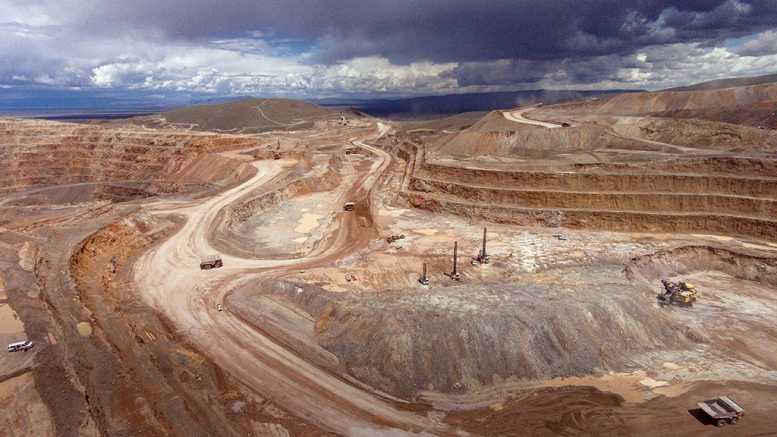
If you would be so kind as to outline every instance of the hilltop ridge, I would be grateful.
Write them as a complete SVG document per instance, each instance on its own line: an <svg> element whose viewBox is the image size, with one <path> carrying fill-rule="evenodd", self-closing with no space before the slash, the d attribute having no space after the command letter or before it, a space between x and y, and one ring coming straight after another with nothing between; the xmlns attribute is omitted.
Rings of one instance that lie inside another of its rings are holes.
<svg viewBox="0 0 777 437"><path fill-rule="evenodd" d="M263 99L250 99L218 104L199 105L130 119L130 123L155 128L175 127L198 131L207 131L240 134L265 132L274 130L293 129L297 130L313 128L315 121L336 119L347 113L354 115L354 112L337 108L326 108L306 101L278 98L265 98Z"/></svg>

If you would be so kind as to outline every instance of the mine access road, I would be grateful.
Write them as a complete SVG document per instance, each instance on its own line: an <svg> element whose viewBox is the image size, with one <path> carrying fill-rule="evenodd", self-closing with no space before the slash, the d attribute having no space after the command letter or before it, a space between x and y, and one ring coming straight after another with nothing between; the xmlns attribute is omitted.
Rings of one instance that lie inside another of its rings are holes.
<svg viewBox="0 0 777 437"><path fill-rule="evenodd" d="M324 264L343 256L353 249L353 241L361 241L347 222L354 220L352 214L343 215L341 224L328 240L329 244L298 259L257 259L222 255L225 267L201 272L198 267L200 257L216 252L207 239L220 211L279 176L291 162L285 160L271 161L253 161L258 170L254 177L235 187L209 198L197 200L184 204L159 201L149 206L151 214L163 215L176 214L186 221L174 235L142 256L135 265L133 274L138 290L147 301L172 320L182 334L232 376L260 395L271 398L284 408L327 430L345 435L394 435L444 432L445 426L416 413L401 409L400 403L387 395L355 385L338 375L321 368L286 348L230 312L228 307L220 313L215 305L222 302L226 293L243 279L269 278L284 272ZM389 155L354 138L351 143L378 156L375 162L353 185L350 190L352 196L367 196L390 162ZM387 129L379 124L378 137Z"/></svg>
<svg viewBox="0 0 777 437"><path fill-rule="evenodd" d="M550 129L559 128L563 127L559 124L550 123L524 118L525 114L530 110L517 110L513 111L506 111L502 112L503 116L508 120L519 123L534 125L544 127Z"/></svg>

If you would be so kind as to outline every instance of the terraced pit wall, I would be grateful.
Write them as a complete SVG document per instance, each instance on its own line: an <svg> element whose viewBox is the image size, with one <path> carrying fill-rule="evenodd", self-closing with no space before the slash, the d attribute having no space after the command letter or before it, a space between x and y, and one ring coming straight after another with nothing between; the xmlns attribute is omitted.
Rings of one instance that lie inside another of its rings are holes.
<svg viewBox="0 0 777 437"><path fill-rule="evenodd" d="M588 173L643 173L650 171L660 174L664 173L669 174L721 174L745 177L759 175L765 177L772 177L777 176L777 159L773 157L719 155L721 156L687 157L658 161L643 162L638 165L627 163L578 163L573 165L574 171Z"/></svg>
<svg viewBox="0 0 777 437"><path fill-rule="evenodd" d="M398 154L409 162L401 194L412 206L433 211L453 213L482 220L513 224L639 232L690 232L740 236L777 241L777 166L773 159L710 157L688 163L678 160L667 160L665 169L659 161L644 166L600 165L582 172L573 170L565 172L507 171L480 168L453 167L425 161L423 146L407 142ZM676 170L693 168L697 173L693 174Z"/></svg>
<svg viewBox="0 0 777 437"><path fill-rule="evenodd" d="M124 130L119 128L35 120L0 118L0 160L3 164L3 170L0 174L0 194L37 186L47 186L73 183L176 179L179 183L191 180L214 182L220 176L227 175L225 171L212 173L212 169L205 169L195 178L193 172L178 178L171 177L177 172L193 164L198 158L212 153L256 147L260 144L256 138L189 132L178 133L166 131ZM228 172L234 174L234 167Z"/></svg>

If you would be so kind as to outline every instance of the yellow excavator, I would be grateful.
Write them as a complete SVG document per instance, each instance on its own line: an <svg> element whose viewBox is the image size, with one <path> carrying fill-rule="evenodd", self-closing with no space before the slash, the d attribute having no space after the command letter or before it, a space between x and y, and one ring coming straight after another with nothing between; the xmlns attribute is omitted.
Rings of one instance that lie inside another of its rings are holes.
<svg viewBox="0 0 777 437"><path fill-rule="evenodd" d="M665 279L660 281L664 287L664 293L658 294L657 297L661 304L672 304L682 306L691 306L698 299L699 295L694 286L684 282L673 283Z"/></svg>

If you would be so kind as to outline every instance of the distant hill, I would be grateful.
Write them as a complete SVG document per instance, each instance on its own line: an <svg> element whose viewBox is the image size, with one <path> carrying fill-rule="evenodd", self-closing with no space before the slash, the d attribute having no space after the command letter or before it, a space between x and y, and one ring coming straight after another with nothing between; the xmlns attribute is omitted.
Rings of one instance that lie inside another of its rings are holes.
<svg viewBox="0 0 777 437"><path fill-rule="evenodd" d="M218 104L201 105L164 112L148 116L138 117L123 121L150 127L181 127L193 130L232 133L255 133L280 129L304 129L312 127L315 121L330 118L335 118L346 111L334 108L325 108L315 104L298 100L271 98L267 99L250 99Z"/></svg>
<svg viewBox="0 0 777 437"><path fill-rule="evenodd" d="M597 97L604 100L614 95L631 91L617 90L589 91L563 90L539 90L481 93L455 94L438 96L427 96L397 99L354 100L340 99L312 100L325 106L351 106L367 114L378 117L411 117L415 116L426 117L433 115L449 115L465 112L484 111L530 105L540 102L549 103L583 100Z"/></svg>
<svg viewBox="0 0 777 437"><path fill-rule="evenodd" d="M552 154L594 150L607 146L609 139L606 135L604 126L585 126L560 129L548 129L532 125L517 123L505 119L501 111L492 111L468 128L460 131L439 136L431 146L432 150L447 155L459 155L475 157L493 156L506 157L526 157L541 158Z"/></svg>
<svg viewBox="0 0 777 437"><path fill-rule="evenodd" d="M777 83L738 87L704 90L682 91L664 91L623 94L616 96L599 107L599 112L615 114L653 114L666 111L687 110L698 110L739 107L777 101Z"/></svg>
<svg viewBox="0 0 777 437"><path fill-rule="evenodd" d="M765 84L772 83L777 83L777 74L771 74L762 76L738 78L730 78L708 81L688 86L672 88L664 90L662 91L689 91L712 90Z"/></svg>
<svg viewBox="0 0 777 437"><path fill-rule="evenodd" d="M727 87L726 84L767 81L769 76L758 78L723 80L694 85L691 90L681 90L677 89L662 91L619 95L602 104L590 108L600 114L625 115L649 115L672 118L693 118L770 129L777 129L777 82L766 82L747 86Z"/></svg>

